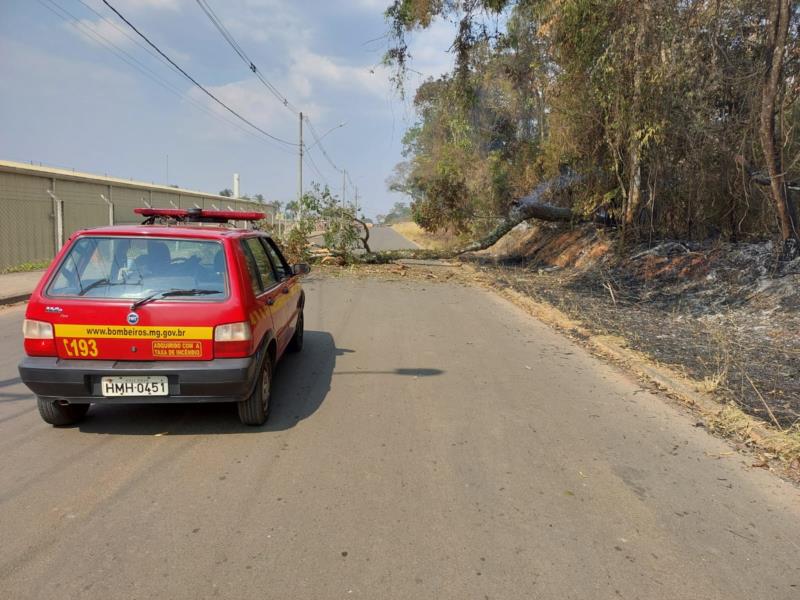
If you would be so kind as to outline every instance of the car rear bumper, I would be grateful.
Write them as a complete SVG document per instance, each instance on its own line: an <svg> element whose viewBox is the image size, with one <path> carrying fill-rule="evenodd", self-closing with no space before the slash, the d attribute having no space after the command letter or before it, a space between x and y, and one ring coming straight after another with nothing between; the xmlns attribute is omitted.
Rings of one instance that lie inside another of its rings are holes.
<svg viewBox="0 0 800 600"><path fill-rule="evenodd" d="M88 360L67 360L54 357L25 357L19 365L20 378L37 396L72 403L147 404L214 402L233 402L245 399L252 393L259 367L259 353L247 358L216 359L208 361L148 361L144 362ZM101 376L164 376L168 378L169 396L104 397L101 392L100 385Z"/></svg>

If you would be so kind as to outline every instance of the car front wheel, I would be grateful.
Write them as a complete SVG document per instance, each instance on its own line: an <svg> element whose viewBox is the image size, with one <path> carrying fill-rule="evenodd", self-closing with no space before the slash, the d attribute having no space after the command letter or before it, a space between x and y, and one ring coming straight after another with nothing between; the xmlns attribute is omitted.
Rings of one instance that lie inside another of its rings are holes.
<svg viewBox="0 0 800 600"><path fill-rule="evenodd" d="M238 402L238 412L240 420L243 424L253 426L261 426L266 422L269 412L270 404L272 373L272 367L269 355L267 355L264 360L260 374L253 393L245 400Z"/></svg>
<svg viewBox="0 0 800 600"><path fill-rule="evenodd" d="M37 405L41 418L47 423L56 426L67 426L75 424L81 421L86 415L90 405L88 404L66 404L62 405L55 401L37 397Z"/></svg>

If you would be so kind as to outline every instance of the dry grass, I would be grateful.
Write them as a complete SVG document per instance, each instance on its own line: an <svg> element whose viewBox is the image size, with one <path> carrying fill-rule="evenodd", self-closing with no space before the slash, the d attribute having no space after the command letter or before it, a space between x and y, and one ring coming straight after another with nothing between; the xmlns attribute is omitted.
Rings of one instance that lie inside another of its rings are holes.
<svg viewBox="0 0 800 600"><path fill-rule="evenodd" d="M457 236L446 233L431 233L426 231L413 222L408 222L396 223L390 226L401 235L425 249L434 250L446 250L451 249L459 245L459 240Z"/></svg>
<svg viewBox="0 0 800 600"><path fill-rule="evenodd" d="M800 463L800 428L796 425L787 430L779 431L748 415L731 402L713 415L706 418L709 429L725 437L741 441L758 453L765 459L776 459L793 467Z"/></svg>
<svg viewBox="0 0 800 600"><path fill-rule="evenodd" d="M718 391L725 382L725 374L721 372L713 375L704 377L704 379L698 383L698 388L701 392L710 394Z"/></svg>

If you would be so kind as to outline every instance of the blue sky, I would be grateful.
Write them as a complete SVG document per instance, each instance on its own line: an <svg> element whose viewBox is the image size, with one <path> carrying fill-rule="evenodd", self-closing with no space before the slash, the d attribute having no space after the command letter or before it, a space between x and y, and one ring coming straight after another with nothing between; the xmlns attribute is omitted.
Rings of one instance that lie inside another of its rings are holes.
<svg viewBox="0 0 800 600"><path fill-rule="evenodd" d="M284 201L297 197L297 149L266 142L261 136L243 132L208 97L130 39L136 36L99 0L4 0L0 5L0 159L31 161L101 174L172 184L212 192L232 186L232 173L240 172L242 192ZM344 121L347 125L330 133L322 142L336 166L346 169L359 190L365 214L372 216L407 198L387 192L385 181L400 156L402 134L414 118L411 102L401 100L391 88L388 71L379 64L386 45L383 12L389 0L326 1L322 0L207 0L216 13L265 76L298 108L310 116L319 135ZM299 121L252 75L193 0L109 0L117 8L179 64L225 102L266 131L296 143ZM453 61L447 50L453 35L450 24L439 24L411 39L414 71L406 87L409 98L423 78L447 72ZM342 177L314 147L310 154L322 177L308 163L304 167L304 182L326 181L340 194ZM121 60L97 41L98 34L140 62L149 75L165 82L173 92ZM69 16L53 14L60 8L75 16L83 25L76 26ZM109 19L103 20L85 5ZM314 144L307 133L306 145Z"/></svg>

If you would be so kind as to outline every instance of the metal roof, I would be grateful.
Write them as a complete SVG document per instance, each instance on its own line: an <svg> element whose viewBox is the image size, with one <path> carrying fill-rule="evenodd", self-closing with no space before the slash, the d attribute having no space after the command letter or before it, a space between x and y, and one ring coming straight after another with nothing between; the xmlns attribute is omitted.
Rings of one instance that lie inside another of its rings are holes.
<svg viewBox="0 0 800 600"><path fill-rule="evenodd" d="M131 179L124 179L88 173L67 169L36 165L12 161L0 160L0 172L5 172L53 177L65 180L71 180L92 183L110 184L115 186L133 188L196 197L215 199L221 202L249 202L262 206L257 202L246 199L230 197L177 187L144 182Z"/></svg>

